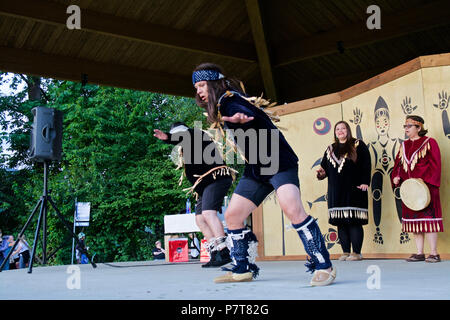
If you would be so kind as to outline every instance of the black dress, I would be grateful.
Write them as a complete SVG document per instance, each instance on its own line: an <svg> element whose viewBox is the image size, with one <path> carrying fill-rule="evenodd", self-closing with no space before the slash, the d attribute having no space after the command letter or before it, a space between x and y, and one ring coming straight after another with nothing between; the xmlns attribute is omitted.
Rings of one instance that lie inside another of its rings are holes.
<svg viewBox="0 0 450 320"><path fill-rule="evenodd" d="M351 224L364 225L368 223L368 191L362 191L356 187L362 184L370 185L371 163L370 153L366 145L360 140L355 140L355 145L357 157L355 162L345 155L338 159L337 157L339 145L334 146L335 144L328 146L321 163L322 168L325 170L328 181L328 211L329 223L336 226Z"/></svg>

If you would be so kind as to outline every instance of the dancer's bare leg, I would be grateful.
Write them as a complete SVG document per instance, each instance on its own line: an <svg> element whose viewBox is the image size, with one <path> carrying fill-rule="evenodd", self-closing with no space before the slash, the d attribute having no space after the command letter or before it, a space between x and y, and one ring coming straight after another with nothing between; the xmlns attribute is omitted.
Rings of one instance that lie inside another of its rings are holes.
<svg viewBox="0 0 450 320"><path fill-rule="evenodd" d="M301 200L300 191L296 185L292 184L286 184L279 187L276 192L279 203L281 208L290 221L294 224L299 224L303 222L308 216L304 208ZM331 273L332 268L325 269ZM327 277L324 273L323 278Z"/></svg>
<svg viewBox="0 0 450 320"><path fill-rule="evenodd" d="M196 223L200 230L203 234L207 241L208 241L214 237L214 235L213 230L211 230L202 214L197 214L195 217Z"/></svg>
<svg viewBox="0 0 450 320"><path fill-rule="evenodd" d="M204 210L203 212L202 210L202 215L208 227L211 231L214 237L218 238L219 237L224 237L225 235L222 223L219 218L218 219L217 212L214 210Z"/></svg>
<svg viewBox="0 0 450 320"><path fill-rule="evenodd" d="M281 208L290 221L294 224L298 224L303 222L308 216L303 206L300 195L300 190L296 185L292 184L285 184L278 188L276 192L279 203Z"/></svg>
<svg viewBox="0 0 450 320"><path fill-rule="evenodd" d="M251 201L237 194L233 194L231 198L230 202L225 214L225 218L227 225L228 229L232 230L244 228L244 223L248 216L256 209L256 205Z"/></svg>

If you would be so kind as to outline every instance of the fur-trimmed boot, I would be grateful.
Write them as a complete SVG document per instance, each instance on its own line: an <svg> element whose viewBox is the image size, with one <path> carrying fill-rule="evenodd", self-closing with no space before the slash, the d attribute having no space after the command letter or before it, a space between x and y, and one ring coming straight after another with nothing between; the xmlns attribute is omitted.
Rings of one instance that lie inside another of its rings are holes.
<svg viewBox="0 0 450 320"><path fill-rule="evenodd" d="M217 251L215 247L215 238L212 238L207 242L205 246L207 251L208 251L210 256L210 260L207 263L203 264L202 263L202 268L206 268L215 267L213 264L215 263L217 254Z"/></svg>
<svg viewBox="0 0 450 320"><path fill-rule="evenodd" d="M231 269L223 268L224 271L229 271L226 275L215 278L214 282L218 283L229 282L239 282L250 281L258 276L259 272L259 268L256 266L255 261L257 254L257 248L258 242L256 237L250 230L243 228L244 229L229 230L228 240L231 248L230 252L233 262L233 266Z"/></svg>
<svg viewBox="0 0 450 320"><path fill-rule="evenodd" d="M220 237L215 239L214 247L215 257L214 261L211 262L211 267L219 267L231 262L232 262L232 260L230 256L230 251L227 246L227 238L225 235L224 237Z"/></svg>
<svg viewBox="0 0 450 320"><path fill-rule="evenodd" d="M303 244L306 252L310 258L308 258L308 263L304 265L308 268L308 271L314 274L310 285L317 286L322 286L331 284L334 280L336 276L336 269L333 267L330 259L328 250L326 248L323 236L317 223L313 217L309 216L301 223L292 225L296 229ZM331 271L327 271L328 268L332 268Z"/></svg>

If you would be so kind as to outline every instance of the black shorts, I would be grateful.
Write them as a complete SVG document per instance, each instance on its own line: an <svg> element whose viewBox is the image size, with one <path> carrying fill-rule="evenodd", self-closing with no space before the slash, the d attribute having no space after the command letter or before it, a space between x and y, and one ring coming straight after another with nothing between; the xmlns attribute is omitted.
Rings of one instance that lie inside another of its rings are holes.
<svg viewBox="0 0 450 320"><path fill-rule="evenodd" d="M253 202L258 207L268 195L274 190L276 190L283 185L288 184L293 184L300 188L299 180L298 175L298 168L293 168L285 171L279 172L270 178L268 182L261 182L249 177L243 176L240 180L234 192L235 193Z"/></svg>
<svg viewBox="0 0 450 320"><path fill-rule="evenodd" d="M211 210L220 211L225 197L227 195L228 191L231 186L233 181L231 177L219 179L205 187L202 193L199 198L195 207L195 214L202 214L202 211Z"/></svg>

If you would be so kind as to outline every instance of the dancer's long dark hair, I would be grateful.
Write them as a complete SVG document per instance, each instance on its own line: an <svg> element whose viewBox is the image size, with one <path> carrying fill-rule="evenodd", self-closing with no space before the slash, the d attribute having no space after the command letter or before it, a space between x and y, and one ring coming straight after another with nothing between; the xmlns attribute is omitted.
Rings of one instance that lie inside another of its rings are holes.
<svg viewBox="0 0 450 320"><path fill-rule="evenodd" d="M216 64L210 63L202 63L194 69L194 71L205 70L214 70L218 71L226 77L218 80L211 81L207 81L208 91L208 102L203 102L197 93L195 97L197 105L198 105L206 110L208 115L208 122L213 123L218 121L218 108L217 103L221 96L228 90L236 91L244 94L243 90L240 85L240 81L236 79L227 77L224 72L222 67Z"/></svg>
<svg viewBox="0 0 450 320"><path fill-rule="evenodd" d="M335 150L336 150L336 154L338 158L340 158L347 154L347 157L351 159L354 162L358 161L357 160L357 155L355 146L355 142L356 140L352 135L351 129L349 125L346 121L340 121L335 124L334 129L334 142L332 146L334 151ZM345 143L343 144L340 143L339 140L336 135L336 129L339 124L343 124L346 126L347 132L347 139Z"/></svg>

